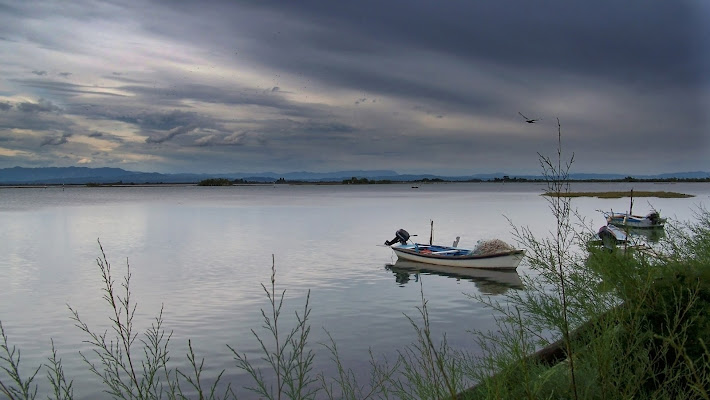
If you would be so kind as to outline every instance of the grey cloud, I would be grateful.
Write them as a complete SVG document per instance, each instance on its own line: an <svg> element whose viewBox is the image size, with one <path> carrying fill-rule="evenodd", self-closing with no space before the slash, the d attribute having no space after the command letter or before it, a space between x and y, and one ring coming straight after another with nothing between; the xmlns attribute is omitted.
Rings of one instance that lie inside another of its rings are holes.
<svg viewBox="0 0 710 400"><path fill-rule="evenodd" d="M125 116L117 117L116 119L138 125L142 130L170 130L178 127L187 126L200 126L209 125L213 124L199 114L192 112L186 112L178 110L174 110L170 112L143 112L134 116Z"/></svg>
<svg viewBox="0 0 710 400"><path fill-rule="evenodd" d="M199 138L194 141L194 144L201 147L208 146L240 146L245 144L245 140L247 133L238 132L240 133L234 133L230 135L225 135L209 134Z"/></svg>
<svg viewBox="0 0 710 400"><path fill-rule="evenodd" d="M220 87L215 85L176 83L168 89L161 89L140 85L132 85L120 86L116 89L141 96L145 101L155 105L174 107L181 105L183 100L195 100L207 103L234 105L238 106L245 105L272 108L287 116L312 117L323 117L325 113L321 105L309 105L286 100L281 94L281 90L275 91L269 90L257 92L249 88Z"/></svg>
<svg viewBox="0 0 710 400"><path fill-rule="evenodd" d="M73 84L73 83L42 80L21 80L11 80L22 85L34 88L43 89L58 93L69 94L94 94L108 96L125 97L119 94L103 91L101 87Z"/></svg>
<svg viewBox="0 0 710 400"><path fill-rule="evenodd" d="M5 111L10 110L12 107L12 105L8 102L0 102L0 110Z"/></svg>
<svg viewBox="0 0 710 400"><path fill-rule="evenodd" d="M39 76L43 76L47 75L47 72L43 70L33 70L32 73Z"/></svg>
<svg viewBox="0 0 710 400"><path fill-rule="evenodd" d="M200 147L213 146L235 146L258 145L265 145L268 141L263 133L261 133L254 131L245 131L241 132L235 132L231 133L227 132L221 133L210 133L198 138L194 142L195 145Z"/></svg>
<svg viewBox="0 0 710 400"><path fill-rule="evenodd" d="M150 81L146 80L135 79L129 78L120 73L113 72L112 75L108 76L103 76L107 79L109 79L115 81L124 83L137 84L141 84L146 85L150 84Z"/></svg>
<svg viewBox="0 0 710 400"><path fill-rule="evenodd" d="M52 112L61 111L60 107L56 105L50 101L45 99L39 99L37 103L26 102L18 103L17 105L17 109L23 112L31 113L42 112Z"/></svg>
<svg viewBox="0 0 710 400"><path fill-rule="evenodd" d="M150 136L146 138L145 143L162 143L170 140L179 135L191 132L197 128L194 126L181 126L172 129L166 133L155 134Z"/></svg>
<svg viewBox="0 0 710 400"><path fill-rule="evenodd" d="M209 132L198 137L193 143L197 146L263 146L270 143L277 147L286 148L290 146L302 146L305 142L310 147L323 149L336 143L350 144L361 139L360 132L350 125L335 121L308 120L304 121L299 121L291 119L266 119L255 121L249 121L250 125L259 125L255 129L236 132Z"/></svg>
<svg viewBox="0 0 710 400"><path fill-rule="evenodd" d="M3 112L0 122L0 132L4 131L9 132L14 129L18 129L39 132L75 132L82 129L74 121L66 117L64 113L58 112L30 111L22 111L18 103L13 108ZM43 108L43 106L39 106L35 103L27 103L26 107L31 109L38 108Z"/></svg>
<svg viewBox="0 0 710 400"><path fill-rule="evenodd" d="M57 74L62 77L67 78L73 74L69 72L61 72Z"/></svg>
<svg viewBox="0 0 710 400"><path fill-rule="evenodd" d="M118 136L113 134L95 131L90 133L86 136L99 139L116 143L126 143L124 139L120 136Z"/></svg>
<svg viewBox="0 0 710 400"><path fill-rule="evenodd" d="M67 139L73 135L69 133L65 133L60 136L54 136L46 137L42 140L41 145L41 146L50 145L56 146L57 145L61 145L67 143Z"/></svg>

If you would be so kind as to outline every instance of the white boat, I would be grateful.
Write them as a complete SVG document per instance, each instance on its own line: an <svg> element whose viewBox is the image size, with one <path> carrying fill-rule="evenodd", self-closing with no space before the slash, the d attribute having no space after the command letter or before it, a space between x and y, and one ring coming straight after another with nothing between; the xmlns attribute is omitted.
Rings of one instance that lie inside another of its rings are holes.
<svg viewBox="0 0 710 400"><path fill-rule="evenodd" d="M601 227L598 231L597 235L590 242L591 245L598 245L610 250L616 249L619 246L625 246L629 244L629 241L626 233L619 228L613 225L607 225Z"/></svg>
<svg viewBox="0 0 710 400"><path fill-rule="evenodd" d="M661 217L657 211L653 211L644 216L633 215L629 213L605 213L605 216L609 225L613 225L624 228L643 229L658 229L663 228L666 222L666 218Z"/></svg>
<svg viewBox="0 0 710 400"><path fill-rule="evenodd" d="M666 218L661 217L659 212L653 209L645 216L633 215L632 212L634 200L633 195L633 188L630 192L630 200L629 211L621 213L609 212L603 212L608 224L623 228L640 229L662 229L666 222Z"/></svg>
<svg viewBox="0 0 710 400"><path fill-rule="evenodd" d="M413 243L408 243L410 236L404 229L398 230L394 239L385 242L394 252L399 259L435 265L469 268L504 269L515 270L524 257L526 251L519 249L502 249L492 252L479 249L467 249L453 246Z"/></svg>

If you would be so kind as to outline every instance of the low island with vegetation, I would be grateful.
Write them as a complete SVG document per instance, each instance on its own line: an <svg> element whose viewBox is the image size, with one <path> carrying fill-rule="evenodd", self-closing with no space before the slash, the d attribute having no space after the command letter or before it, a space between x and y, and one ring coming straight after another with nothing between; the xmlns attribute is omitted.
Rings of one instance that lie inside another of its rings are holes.
<svg viewBox="0 0 710 400"><path fill-rule="evenodd" d="M212 178L208 179L205 179L199 182L197 186L232 186L233 184L234 183L230 180L225 178Z"/></svg>
<svg viewBox="0 0 710 400"><path fill-rule="evenodd" d="M559 196L570 197L593 197L605 199L613 199L627 197L644 197L667 198L690 198L695 196L693 195L675 192L661 191L616 191L594 192L571 192L561 193L548 191L542 194L545 196L555 197Z"/></svg>

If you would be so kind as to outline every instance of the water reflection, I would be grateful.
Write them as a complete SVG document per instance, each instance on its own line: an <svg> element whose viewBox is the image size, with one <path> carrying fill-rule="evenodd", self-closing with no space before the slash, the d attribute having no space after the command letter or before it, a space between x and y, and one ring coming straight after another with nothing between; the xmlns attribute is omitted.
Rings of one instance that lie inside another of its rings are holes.
<svg viewBox="0 0 710 400"><path fill-rule="evenodd" d="M421 274L442 276L452 278L459 280L463 279L473 282L477 288L482 294L493 295L498 295L503 294L510 289L523 289L523 284L519 275L516 271L504 270L497 270L443 266L433 265L402 260L398 260L393 264L385 264L385 269L391 271L395 277L396 284L403 286L410 282L418 282Z"/></svg>
<svg viewBox="0 0 710 400"><path fill-rule="evenodd" d="M657 243L667 235L663 227L658 228L646 229L624 228L630 237L635 237L644 241L651 243Z"/></svg>

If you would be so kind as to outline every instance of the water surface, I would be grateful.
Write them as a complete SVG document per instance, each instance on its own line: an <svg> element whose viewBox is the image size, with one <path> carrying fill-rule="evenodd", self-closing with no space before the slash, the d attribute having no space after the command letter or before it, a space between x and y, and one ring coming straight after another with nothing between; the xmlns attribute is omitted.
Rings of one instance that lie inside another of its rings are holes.
<svg viewBox="0 0 710 400"><path fill-rule="evenodd" d="M67 304L79 311L81 318L98 332L110 328L96 258L101 255L97 240L101 242L119 283L130 263L132 297L139 303L135 321L138 332L148 327L163 306L165 325L172 333L172 359L179 368L186 368L185 352L190 338L199 357L206 358L206 379L212 379L223 369L232 386L241 387L246 381L227 348L227 343L258 362L258 344L250 331L262 327L260 309L268 306L261 284L270 284L272 256L276 267L277 290L286 290L285 322L293 321L293 311L301 309L310 290L312 345L317 353L315 371L333 372L327 352L318 344L327 341L327 331L336 341L345 365L365 374L369 349L379 357L395 358L397 350L415 340L415 334L404 314L417 318L423 289L435 332L446 332L450 345L477 351L469 330L494 328L491 311L463 295L469 293L497 296L519 287L517 278L531 272L524 263L513 276L468 276L456 273L400 268L390 249L380 245L400 227L428 242L431 219L434 223L434 241L448 244L461 235L460 247L473 247L479 239L499 239L515 244L511 224L528 227L537 234L546 235L555 226L540 183L459 183L455 184L425 184L414 190L409 184L377 185L283 185L216 187L180 186L150 187L90 187L0 189L0 318L11 343L22 349L22 363L26 368L46 362L53 338L69 378L74 379L76 398L101 398L100 388L77 352L90 355L85 336L72 324ZM574 191L639 190L667 190L697 195L688 199L636 198L633 211L645 214L652 206L671 219L690 220L699 205L708 205L710 184L601 183L572 185ZM593 227L605 223L599 210L628 210L628 199L575 198L572 203ZM38 378L43 388L48 385L42 372Z"/></svg>

